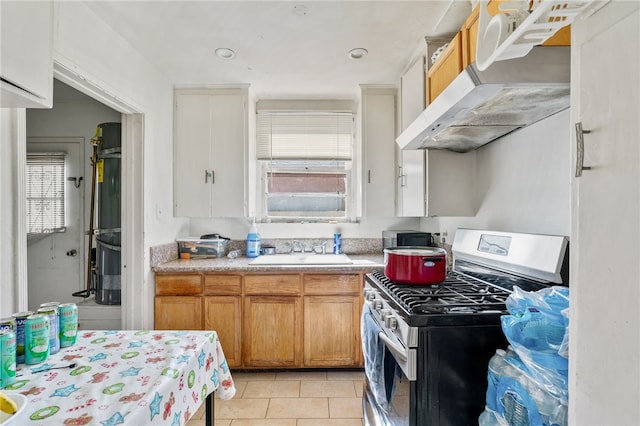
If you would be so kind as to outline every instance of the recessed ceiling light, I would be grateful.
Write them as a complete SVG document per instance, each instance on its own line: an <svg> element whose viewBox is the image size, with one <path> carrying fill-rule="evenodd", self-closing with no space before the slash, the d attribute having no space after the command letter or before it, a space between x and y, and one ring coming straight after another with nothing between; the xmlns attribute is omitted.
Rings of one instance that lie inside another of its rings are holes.
<svg viewBox="0 0 640 426"><path fill-rule="evenodd" d="M233 59L235 56L235 52L232 50L228 48L217 48L215 51L216 56L217 56L222 59Z"/></svg>
<svg viewBox="0 0 640 426"><path fill-rule="evenodd" d="M361 59L366 56L368 53L367 49L362 48L355 48L350 51L349 52L348 56L352 59L356 60Z"/></svg>

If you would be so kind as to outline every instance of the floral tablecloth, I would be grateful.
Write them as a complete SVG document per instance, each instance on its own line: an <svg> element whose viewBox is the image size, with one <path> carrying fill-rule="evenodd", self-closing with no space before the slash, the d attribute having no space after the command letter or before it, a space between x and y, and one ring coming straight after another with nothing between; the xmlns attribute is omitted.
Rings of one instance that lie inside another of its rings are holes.
<svg viewBox="0 0 640 426"><path fill-rule="evenodd" d="M12 425L113 425L185 425L210 393L217 390L220 399L231 399L235 393L235 387L217 335L215 331L146 331L80 331L76 344L50 356L46 362L36 365L19 365L16 382L5 389L5 393L21 393L28 398L27 407L11 420Z"/></svg>

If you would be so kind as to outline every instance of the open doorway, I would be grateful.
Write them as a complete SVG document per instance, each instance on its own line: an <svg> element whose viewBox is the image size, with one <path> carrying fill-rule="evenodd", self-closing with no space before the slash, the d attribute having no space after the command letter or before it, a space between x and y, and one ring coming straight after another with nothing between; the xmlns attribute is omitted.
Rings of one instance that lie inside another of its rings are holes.
<svg viewBox="0 0 640 426"><path fill-rule="evenodd" d="M90 218L96 204L95 190L92 200L92 183L102 189L98 182L93 182L92 138L96 132L97 127L105 123L116 125L119 132L122 114L58 80L54 80L53 109L28 109L26 115L27 155L59 153L65 157L64 210L66 223L62 232L54 232L30 239L27 249L28 309L33 311L42 303L54 301L63 303L74 302L78 304L80 327L86 329L120 329L122 313L118 295L118 303L105 302L104 298L99 298L96 304L95 291L87 292L89 288L95 290L97 274L87 272L98 263L96 238L89 241L89 224L93 223ZM116 160L102 159L99 163L101 172L110 171L109 163ZM120 216L120 203L118 198L115 208ZM87 297L73 297L80 292Z"/></svg>

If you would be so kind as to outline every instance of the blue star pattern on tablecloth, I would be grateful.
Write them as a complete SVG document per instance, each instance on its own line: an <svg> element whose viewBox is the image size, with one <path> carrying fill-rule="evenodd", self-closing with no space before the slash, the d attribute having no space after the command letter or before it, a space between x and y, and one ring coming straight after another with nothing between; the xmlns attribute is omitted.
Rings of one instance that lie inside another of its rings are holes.
<svg viewBox="0 0 640 426"><path fill-rule="evenodd" d="M229 372L229 368L226 359L219 365L219 367L225 374Z"/></svg>
<svg viewBox="0 0 640 426"><path fill-rule="evenodd" d="M176 357L176 361L178 364L183 363L188 363L190 359L191 358L187 355L181 355Z"/></svg>
<svg viewBox="0 0 640 426"><path fill-rule="evenodd" d="M124 422L124 418L119 412L115 412L110 418L105 421L101 421L100 423L105 426L114 426L118 424L123 424Z"/></svg>
<svg viewBox="0 0 640 426"><path fill-rule="evenodd" d="M156 393L153 400L149 406L150 412L150 420L153 420L154 417L160 413L160 406L163 396L158 393L156 391Z"/></svg>
<svg viewBox="0 0 640 426"><path fill-rule="evenodd" d="M52 395L50 396L62 396L67 397L72 393L79 390L74 384L71 384L71 385L61 388L56 389Z"/></svg>
<svg viewBox="0 0 640 426"><path fill-rule="evenodd" d="M120 373L121 377L130 376L136 376L142 368L140 368L130 367L130 368L121 372Z"/></svg>
<svg viewBox="0 0 640 426"><path fill-rule="evenodd" d="M100 360L105 359L106 359L107 355L103 353L99 353L95 355L90 357L89 359L91 362Z"/></svg>
<svg viewBox="0 0 640 426"><path fill-rule="evenodd" d="M182 413L183 412L178 412L176 413L175 414L172 422L172 426L178 426L180 425L180 421Z"/></svg>
<svg viewBox="0 0 640 426"><path fill-rule="evenodd" d="M205 354L203 350L202 349L200 353L198 356L198 364L201 369L204 365L205 358Z"/></svg>
<svg viewBox="0 0 640 426"><path fill-rule="evenodd" d="M37 366L30 369L31 373L37 373L50 370L50 369L54 366L46 363Z"/></svg>
<svg viewBox="0 0 640 426"><path fill-rule="evenodd" d="M107 330L103 332L105 333L103 334L108 335L113 335L118 334L118 330Z"/></svg>
<svg viewBox="0 0 640 426"><path fill-rule="evenodd" d="M213 369L213 373L211 377L211 381L213 382L215 388L217 388L219 384L219 376L218 371L217 369Z"/></svg>
<svg viewBox="0 0 640 426"><path fill-rule="evenodd" d="M141 341L134 341L129 343L129 348L140 347L144 345L144 341L140 340Z"/></svg>

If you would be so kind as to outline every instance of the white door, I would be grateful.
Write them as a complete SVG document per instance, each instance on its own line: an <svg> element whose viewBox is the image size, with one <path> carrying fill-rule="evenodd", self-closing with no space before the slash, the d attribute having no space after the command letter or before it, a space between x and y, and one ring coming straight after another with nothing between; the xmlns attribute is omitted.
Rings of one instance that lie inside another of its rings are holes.
<svg viewBox="0 0 640 426"><path fill-rule="evenodd" d="M86 276L84 266L87 255L84 251L85 243L83 204L85 185L91 185L91 176L83 176L84 138L80 137L70 138L38 138L27 138L27 154L33 152L66 152L65 169L65 200L66 230L29 242L27 251L28 255L28 307L32 311L42 303L52 301L63 302L76 302L83 300L72 296L73 293L86 288Z"/></svg>
<svg viewBox="0 0 640 426"><path fill-rule="evenodd" d="M590 133L584 134L584 166L592 167L572 182L570 341L570 423L577 425L640 425L640 364L637 359L640 352L640 334L638 330L640 319L640 287L638 283L640 272L640 151L639 136L640 87L638 77L640 73L640 10L638 2L610 2L586 20L578 20L573 24L572 103L572 119ZM577 156L575 137L573 145L574 162Z"/></svg>

